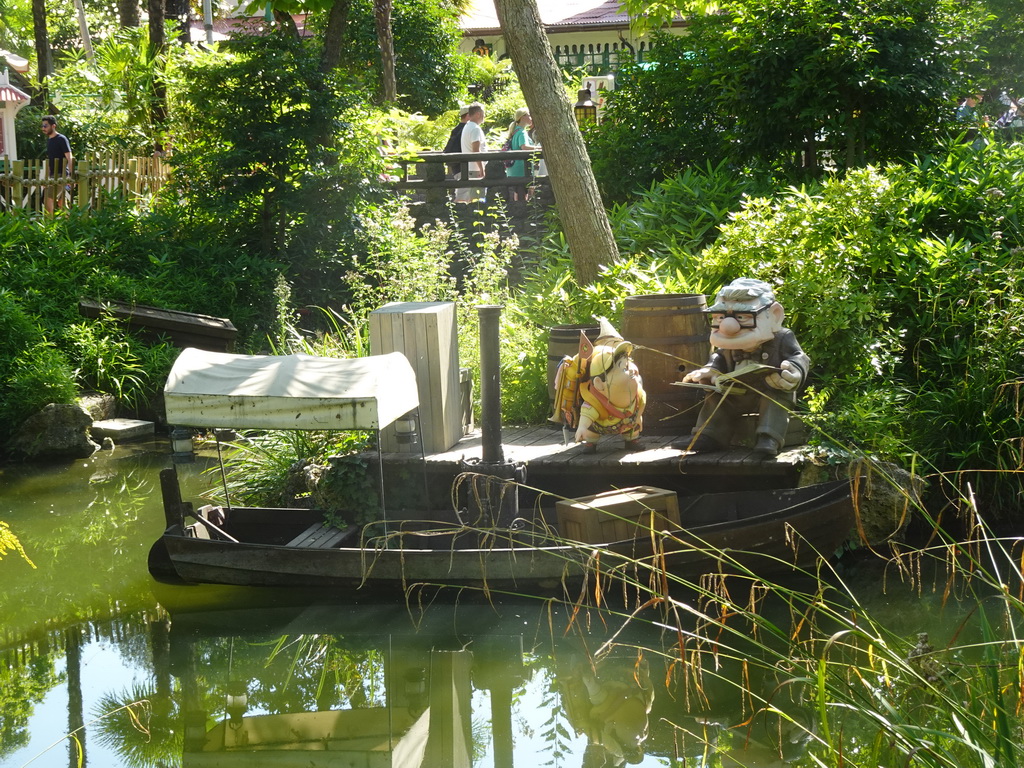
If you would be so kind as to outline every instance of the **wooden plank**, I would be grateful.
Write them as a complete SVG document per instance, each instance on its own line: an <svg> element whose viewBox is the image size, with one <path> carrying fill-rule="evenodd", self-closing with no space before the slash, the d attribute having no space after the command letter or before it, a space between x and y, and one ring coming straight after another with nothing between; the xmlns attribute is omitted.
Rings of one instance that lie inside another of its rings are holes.
<svg viewBox="0 0 1024 768"><path fill-rule="evenodd" d="M441 404L444 429L444 446L448 447L455 444L462 436L461 395L461 374L459 363L456 306L452 303L443 308L436 318L437 346L438 362L441 384L442 399Z"/></svg>
<svg viewBox="0 0 1024 768"><path fill-rule="evenodd" d="M315 523L285 545L291 547L326 549L335 547L357 530L357 526L350 526L344 529L337 528L326 523Z"/></svg>
<svg viewBox="0 0 1024 768"><path fill-rule="evenodd" d="M201 314L128 303L118 301L98 302L84 298L79 301L79 313L85 317L96 318L107 312L115 317L129 320L130 324L143 326L161 330L199 334L216 338L234 339L237 334L237 330L229 319Z"/></svg>
<svg viewBox="0 0 1024 768"><path fill-rule="evenodd" d="M425 450L442 450L451 444L445 441L443 435L443 418L441 403L440 373L437 368L436 351L437 336L436 331L436 318L433 313L428 313L418 309L411 309L404 317L406 344L412 344L416 357L415 361L409 359L416 371L421 394L420 417L420 438ZM434 330L431 334L431 324Z"/></svg>
<svg viewBox="0 0 1024 768"><path fill-rule="evenodd" d="M84 298L79 301L79 315L90 318L97 318L106 313L127 323L130 330L143 335L167 336L179 347L192 346L213 351L229 352L233 347L238 332L229 319L200 314L127 303L118 301L98 302Z"/></svg>

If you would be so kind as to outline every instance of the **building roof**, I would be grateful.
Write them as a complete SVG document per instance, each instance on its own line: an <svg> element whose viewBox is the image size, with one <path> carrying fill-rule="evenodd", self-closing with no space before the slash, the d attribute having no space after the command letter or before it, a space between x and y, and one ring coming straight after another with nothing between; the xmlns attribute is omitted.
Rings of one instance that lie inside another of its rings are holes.
<svg viewBox="0 0 1024 768"><path fill-rule="evenodd" d="M30 101L30 96L19 89L11 85L0 85L0 102L17 102Z"/></svg>
<svg viewBox="0 0 1024 768"><path fill-rule="evenodd" d="M542 22L549 31L557 31L561 28L576 27L594 28L599 27L616 27L623 28L628 26L629 18L621 5L620 0L538 0L538 8ZM488 35L501 34L500 26L493 0L471 0L469 8L460 21L460 25L465 35Z"/></svg>
<svg viewBox="0 0 1024 768"><path fill-rule="evenodd" d="M0 72L0 103L10 102L19 103L25 103L30 101L31 97L26 93L17 87L10 84L8 72L4 70Z"/></svg>

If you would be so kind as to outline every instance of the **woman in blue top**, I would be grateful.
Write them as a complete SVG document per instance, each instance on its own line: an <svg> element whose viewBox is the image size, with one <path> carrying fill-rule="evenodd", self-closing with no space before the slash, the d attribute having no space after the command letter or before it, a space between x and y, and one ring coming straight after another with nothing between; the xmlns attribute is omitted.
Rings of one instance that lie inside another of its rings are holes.
<svg viewBox="0 0 1024 768"><path fill-rule="evenodd" d="M523 150L538 149L536 145L532 144L528 132L533 123L528 109L524 107L517 110L513 122L509 124L508 135L509 150ZM527 171L526 161L522 159L516 159L507 170L506 175L510 177L525 177L533 175ZM511 188L514 200L526 200L526 190L525 186Z"/></svg>

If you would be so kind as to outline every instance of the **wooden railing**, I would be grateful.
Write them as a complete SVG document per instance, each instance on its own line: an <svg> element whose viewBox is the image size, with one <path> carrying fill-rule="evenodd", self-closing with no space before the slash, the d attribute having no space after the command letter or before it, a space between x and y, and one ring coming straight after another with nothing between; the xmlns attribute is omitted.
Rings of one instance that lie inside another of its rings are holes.
<svg viewBox="0 0 1024 768"><path fill-rule="evenodd" d="M123 153L107 153L100 155L87 155L74 163L72 175L55 174L51 179L46 172L47 160L26 160L12 161L7 157L0 158L0 212L24 209L40 212L45 211L45 198L47 194L55 195L57 209L73 206L94 210L101 208L106 198L116 194L141 202L154 197L169 179L170 171L165 161L157 157L136 157Z"/></svg>
<svg viewBox="0 0 1024 768"><path fill-rule="evenodd" d="M548 185L547 176L538 174L538 166L543 157L541 150L517 150L504 152L462 153L422 152L410 157L394 159L397 172L388 182L393 188L413 192L421 191L427 193L428 197L445 197L449 189L492 187L499 188ZM469 179L470 168L476 171L478 162L513 160L524 159L532 171L531 177L492 177L486 176L482 179Z"/></svg>

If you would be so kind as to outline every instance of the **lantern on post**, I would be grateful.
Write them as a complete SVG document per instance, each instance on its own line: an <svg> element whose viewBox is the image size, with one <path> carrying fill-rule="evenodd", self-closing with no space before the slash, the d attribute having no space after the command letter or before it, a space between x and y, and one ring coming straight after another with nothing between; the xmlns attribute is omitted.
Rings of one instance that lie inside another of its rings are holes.
<svg viewBox="0 0 1024 768"><path fill-rule="evenodd" d="M578 125L582 126L589 123L596 123L597 117L597 106L593 103L590 89L580 89L578 92L578 100L573 109Z"/></svg>
<svg viewBox="0 0 1024 768"><path fill-rule="evenodd" d="M15 115L30 102L31 97L16 87L10 84L8 70L4 69L0 76L0 159L6 156L10 161L18 160L15 130Z"/></svg>

